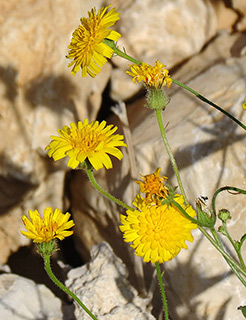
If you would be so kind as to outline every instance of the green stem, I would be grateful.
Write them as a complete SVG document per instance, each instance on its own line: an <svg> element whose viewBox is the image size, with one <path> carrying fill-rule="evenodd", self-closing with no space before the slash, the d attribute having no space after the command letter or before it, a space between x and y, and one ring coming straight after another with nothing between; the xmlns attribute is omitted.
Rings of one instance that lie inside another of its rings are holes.
<svg viewBox="0 0 246 320"><path fill-rule="evenodd" d="M241 265L244 269L245 270L246 270L246 266L244 262L243 258L241 254L241 251L239 250L237 250L238 257L240 261Z"/></svg>
<svg viewBox="0 0 246 320"><path fill-rule="evenodd" d="M125 208L125 209L133 211L134 209L123 202L110 194L104 190L101 186L99 186L95 179L94 175L93 174L93 170L89 169L85 169L85 170L87 174L89 179L94 187L105 197L109 199L119 205Z"/></svg>
<svg viewBox="0 0 246 320"><path fill-rule="evenodd" d="M225 256L224 258L232 270L238 278L242 283L245 287L246 286L246 282L239 272L238 271L231 262L232 261L228 260ZM221 248L223 251L223 247L220 239L215 229L214 228L213 226L211 229L210 227L210 230L212 234L213 235L215 240L217 243ZM235 246L232 243L233 247ZM235 248L236 252L238 251Z"/></svg>
<svg viewBox="0 0 246 320"><path fill-rule="evenodd" d="M235 269L237 269L245 278L246 276L246 272L239 266L237 262L228 255L221 247L207 232L203 227L199 226L198 227L199 229L210 242L223 256L223 257L231 263Z"/></svg>
<svg viewBox="0 0 246 320"><path fill-rule="evenodd" d="M168 142L165 129L163 124L162 115L162 110L158 109L156 109L156 115L158 123L163 141L165 147L172 165L174 172L176 176L179 187L184 199L187 206L188 202L182 182L180 176L177 164L175 159Z"/></svg>
<svg viewBox="0 0 246 320"><path fill-rule="evenodd" d="M216 207L215 202L216 204L216 199L219 193L226 190L229 191L235 191L236 193L240 193L246 195L246 190L241 189L236 187L230 186L226 186L219 188L214 194L212 200L212 214L215 215L216 215ZM239 259L242 267L243 267L245 271L246 267L242 257L241 252L236 246L234 242L231 238L228 232L227 233L227 228L224 229L226 230L228 237L229 241L230 241L234 248L237 253Z"/></svg>
<svg viewBox="0 0 246 320"><path fill-rule="evenodd" d="M193 94L198 98L204 102L212 106L224 114L240 126L245 130L246 130L246 126L241 122L229 113L217 105L200 94L193 89L182 83L172 78L172 82L185 89ZM111 40L105 39L103 42L113 49L115 54L125 59L134 63L134 64L141 65L142 62L128 55L124 52L117 48L116 44L115 42Z"/></svg>
<svg viewBox="0 0 246 320"><path fill-rule="evenodd" d="M160 287L163 303L165 318L165 320L168 320L169 318L168 313L168 309L166 297L164 288L162 278L160 267L159 263L157 261L155 264L156 267L157 275Z"/></svg>
<svg viewBox="0 0 246 320"><path fill-rule="evenodd" d="M188 215L186 211L184 210L180 204L175 201L172 201L172 205L174 205L177 209L181 211L183 215L193 223L198 225L202 227L203 227L203 224L199 221Z"/></svg>
<svg viewBox="0 0 246 320"><path fill-rule="evenodd" d="M106 38L103 42L109 46L109 47L113 49L115 54L125 59L134 63L134 64L141 65L142 62L128 55L124 52L117 48L116 43L114 41L107 39Z"/></svg>
<svg viewBox="0 0 246 320"><path fill-rule="evenodd" d="M114 50L115 54L116 54L121 57L134 63L134 64L141 65L142 61L141 63L140 61L135 59L128 55L127 54L116 47L115 48Z"/></svg>
<svg viewBox="0 0 246 320"><path fill-rule="evenodd" d="M239 266L237 262L232 259L224 250L221 242L214 228L212 226L210 229L214 237L214 239L210 236L202 226L202 223L191 217L187 214L180 204L173 200L172 205L173 205L183 213L188 219L197 224L199 229L223 256L230 267L245 287L246 283L242 276L241 276L239 272L240 272L245 276L246 276L246 272Z"/></svg>
<svg viewBox="0 0 246 320"><path fill-rule="evenodd" d="M66 287L56 278L51 269L50 262L50 255L44 254L43 257L44 259L45 269L48 275L55 284L62 290L67 294L73 298L84 310L93 320L97 320L97 319L91 312L81 301L77 296Z"/></svg>
<svg viewBox="0 0 246 320"><path fill-rule="evenodd" d="M214 215L216 215L216 207L215 205L216 199L219 193L226 190L234 191L238 193L241 193L246 195L246 191L242 189L237 188L232 186L226 186L222 187L217 190L216 191L213 196L212 201L212 210Z"/></svg>
<svg viewBox="0 0 246 320"><path fill-rule="evenodd" d="M198 98L204 102L207 103L215 108L224 114L240 126L245 130L246 130L246 126L243 124L237 119L229 113L223 109L206 98L191 88L180 82L174 79L172 79L172 82L185 89L193 94Z"/></svg>
<svg viewBox="0 0 246 320"><path fill-rule="evenodd" d="M228 238L231 244L236 252L241 265L244 270L246 270L245 264L240 251L237 247L234 240L231 237L227 229L227 226L225 222L222 222L224 235Z"/></svg>

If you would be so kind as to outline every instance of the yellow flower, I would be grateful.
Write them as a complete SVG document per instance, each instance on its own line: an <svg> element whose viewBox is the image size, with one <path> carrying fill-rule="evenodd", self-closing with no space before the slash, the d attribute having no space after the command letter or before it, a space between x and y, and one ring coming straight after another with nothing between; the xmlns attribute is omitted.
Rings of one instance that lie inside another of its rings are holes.
<svg viewBox="0 0 246 320"><path fill-rule="evenodd" d="M166 198L168 194L168 189L167 187L163 185L163 182L167 180L168 178L164 176L160 176L160 172L161 168L157 168L155 172L152 174L143 176L142 174L141 176L143 181L136 181L140 186L140 192L145 193L146 200L150 201L151 203L154 199L154 201L158 201L158 198Z"/></svg>
<svg viewBox="0 0 246 320"><path fill-rule="evenodd" d="M56 209L53 213L52 207L47 207L44 211L43 219L37 210L33 211L29 210L29 214L30 220L25 216L22 217L23 222L28 232L24 231L21 231L22 234L28 238L33 240L33 242L38 243L48 242L56 238L62 240L67 237L73 234L73 231L66 230L69 229L75 225L73 220L68 221L70 217L70 213L63 214L60 209Z"/></svg>
<svg viewBox="0 0 246 320"><path fill-rule="evenodd" d="M245 100L243 104L242 103L242 107L245 111L246 109L246 98L245 96Z"/></svg>
<svg viewBox="0 0 246 320"><path fill-rule="evenodd" d="M121 160L123 156L122 152L116 147L122 146L126 147L127 146L123 141L123 135L115 134L113 133L118 129L112 125L106 125L106 121L102 121L99 125L99 121L94 121L89 124L87 119L83 122L79 121L77 126L75 123L71 123L71 128L64 126L62 130L58 130L59 136L51 136L52 140L49 145L44 149L48 150L48 156L53 158L56 161L67 156L69 157L68 166L74 169L81 163L88 159L92 166L97 170L105 166L107 169L112 168L112 162L108 154L112 155Z"/></svg>
<svg viewBox="0 0 246 320"><path fill-rule="evenodd" d="M120 229L123 233L124 240L127 242L132 242L131 247L135 249L135 254L138 256L143 257L145 262L160 263L168 261L177 256L182 248L187 249L186 241L193 241L191 230L196 228L198 226L189 220L177 209L171 205L150 205L139 195L137 195L133 204L138 208L133 211L129 210L126 211L127 216L121 214L121 224ZM184 200L182 195L176 194L175 201L179 203L191 217L195 217L195 212L190 205L184 206Z"/></svg>
<svg viewBox="0 0 246 320"><path fill-rule="evenodd" d="M169 75L169 71L165 68L166 66L161 63L157 60L154 66L152 66L143 62L139 65L135 64L130 66L131 72L127 71L125 72L134 78L132 80L134 83L143 81L146 86L149 87L159 89L165 85L169 88L172 82L172 80Z"/></svg>
<svg viewBox="0 0 246 320"><path fill-rule="evenodd" d="M114 11L117 10L114 8L106 12L110 5L101 9L96 14L96 8L93 8L88 14L89 18L81 18L81 24L73 33L71 42L68 48L70 49L67 58L74 60L67 67L74 65L71 72L74 76L78 72L81 66L82 72L82 77L87 76L87 72L91 77L95 77L101 70L102 66L106 63L107 59L105 58L110 58L113 54L113 50L103 42L106 39L117 41L121 36L118 32L108 29L110 27L114 25L117 20L119 20L119 13Z"/></svg>

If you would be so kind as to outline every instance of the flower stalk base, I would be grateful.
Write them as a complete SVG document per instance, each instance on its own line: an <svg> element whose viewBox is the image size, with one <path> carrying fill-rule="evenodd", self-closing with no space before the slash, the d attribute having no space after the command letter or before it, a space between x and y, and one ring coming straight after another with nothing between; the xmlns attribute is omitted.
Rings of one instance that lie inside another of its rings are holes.
<svg viewBox="0 0 246 320"><path fill-rule="evenodd" d="M168 312L168 308L166 296L163 283L162 278L160 267L159 263L157 263L159 262L155 263L157 274L158 280L160 287L163 303L164 312L165 318L165 320L169 320Z"/></svg>
<svg viewBox="0 0 246 320"><path fill-rule="evenodd" d="M170 147L166 136L166 132L163 124L162 117L162 111L158 109L156 112L157 119L163 141L165 147L172 165L174 172L176 176L179 187L182 194L184 198L186 205L188 205L188 200L186 196L185 192L180 176L177 164L173 154Z"/></svg>
<svg viewBox="0 0 246 320"><path fill-rule="evenodd" d="M97 320L97 319L91 312L81 301L78 297L65 286L56 278L51 269L50 262L50 256L48 255L44 255L43 257L44 259L45 269L48 275L53 282L62 290L67 294L73 298L84 310L93 320Z"/></svg>

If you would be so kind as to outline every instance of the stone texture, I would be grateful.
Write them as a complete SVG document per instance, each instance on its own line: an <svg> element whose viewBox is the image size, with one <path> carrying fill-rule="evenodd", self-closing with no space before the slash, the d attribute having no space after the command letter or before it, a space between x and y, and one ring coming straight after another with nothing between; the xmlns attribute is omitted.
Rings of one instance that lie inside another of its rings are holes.
<svg viewBox="0 0 246 320"><path fill-rule="evenodd" d="M57 164L48 158L44 149L50 140L50 135L57 133L57 129L71 122L86 118L94 120L101 104L102 99L101 95L110 76L111 66L108 62L96 79L87 78L82 79L80 72L75 76L71 75L67 67L68 61L65 57L73 30L78 26L80 17L86 15L93 5L100 5L100 1L74 1L72 6L68 0L42 1L5 1L0 2L0 39L1 44L0 65L0 134L2 138L0 142L0 210L1 215L0 242L2 248L0 256L0 263L5 263L10 253L17 250L18 246L26 242L19 232L21 226L20 217L29 210L37 209L41 211L48 206L63 208L64 179L67 169L64 160ZM10 231L5 231L8 225L12 225Z"/></svg>
<svg viewBox="0 0 246 320"><path fill-rule="evenodd" d="M211 1L211 3L213 6L215 10L217 16L217 20L218 24L217 26L218 30L228 30L232 31L233 27L236 23L238 18L238 15L236 11L231 8L227 7L224 2L225 1Z"/></svg>
<svg viewBox="0 0 246 320"><path fill-rule="evenodd" d="M191 320L204 319L212 320L217 319L224 319L243 320L242 313L236 308L245 304L245 300L246 290L236 277L230 270L226 263L217 251L211 245L208 240L201 236L198 230L194 233L195 241L188 245L189 249L189 253L184 251L175 259L166 264L166 280L171 289L167 294L167 298L169 302L169 307L172 312L173 319L187 319ZM239 230L235 238L239 239L241 230ZM237 222L240 221L238 216L234 216Z"/></svg>
<svg viewBox="0 0 246 320"><path fill-rule="evenodd" d="M164 122L167 127L167 136L177 161L189 200L194 205L194 199L201 195L211 198L216 189L222 186L231 185L245 189L245 132L220 112L202 102L186 91L172 85L170 91L171 101L163 114ZM226 319L240 319L241 314L235 309L244 302L242 298L245 291L235 276L229 274L227 265L211 246L206 239L199 240L201 236L196 231L194 243L190 246L193 250L182 252L181 258L166 264L171 283L169 293L172 304L170 311L174 318L187 319L199 319L203 317L213 320L216 314L226 313ZM242 106L245 96L245 56L241 54L245 49L241 44L245 41L242 35L230 35L224 32L205 50L185 64L172 77L185 83L235 116L245 123L246 116ZM88 252L92 243L99 243L104 236L124 262L130 261L123 252L123 246L119 237L118 227L120 210L105 200L93 190L83 173L76 172L71 185L74 218L78 227L76 230L77 246L81 251ZM161 165L162 174L169 176L169 182L176 185L171 165L165 152L153 112L143 108L145 98L128 107L128 113L137 165L140 174L148 174ZM105 175L103 171L96 173L96 177L100 184L116 196L123 198L129 205L133 198L129 169L129 160L126 153L121 163L116 161L113 170L108 170ZM244 195L230 195L225 192L218 197L217 208L229 208L233 217L229 225L233 237L238 240L245 232L244 226L246 222L245 212L246 200ZM185 276L179 276L179 267L183 270ZM221 309L223 305L227 306L225 310ZM214 270L211 272L212 261Z"/></svg>
<svg viewBox="0 0 246 320"><path fill-rule="evenodd" d="M0 132L2 136L8 135L8 139L1 139L0 144L0 208L2 225L12 223L12 237L6 236L5 227L0 229L0 237L5 245L0 258L1 263L5 263L11 251L15 251L19 245L27 242L18 233L21 226L19 220L20 216L27 213L27 209L37 209L42 211L45 206L63 207L64 178L67 170L64 160L57 163L47 159L44 148L50 140L50 134L56 134L56 129L61 127L65 124L87 117L91 120L95 118L102 100L101 94L110 76L111 64L107 63L100 74L94 80L88 77L84 79L78 74L74 77L70 74L65 57L72 31L78 26L80 17L84 15L95 5L99 7L102 2L94 1L74 1L72 7L69 1L53 1L51 6L48 0L42 2L5 0L0 3L1 20L0 37L2 42L0 60L0 93L1 97L0 114ZM149 14L149 20L157 11L157 4L153 3L150 11L147 7L148 1L139 11L140 2L129 2L128 7L125 2L116 2L112 4L117 6L121 12L121 22L115 26L123 33L126 29L127 35L123 34L121 46L129 47L126 42L137 31L139 21L143 22L141 15ZM186 11L191 15L201 8L201 25L199 30L203 35L193 49L197 50L215 33L216 17L210 5L205 5L200 0L194 7L193 11L189 9L190 4L176 2L171 5L178 5L178 12L183 18ZM139 88L130 81L128 76L124 75L124 81L117 81L122 73L120 69L116 69L117 77L113 76L113 91L112 95L116 98L129 96ZM160 46L149 45L145 35L145 41L140 42L140 47L136 44L138 57L143 53L143 58L158 56L160 50L167 49ZM211 30L204 36L204 17L206 12L211 14L212 19L210 24ZM157 28L156 19L154 24L149 23L150 30L147 35ZM133 34L128 32L130 20L133 24ZM172 54L173 59L172 66L179 61ZM162 12L169 3L163 2ZM188 47L192 47L190 40ZM191 23L188 28L193 28ZM112 60L117 64L117 59Z"/></svg>
<svg viewBox="0 0 246 320"><path fill-rule="evenodd" d="M246 4L244 0L232 0L231 3L233 9L237 12L239 17L238 21L237 26L236 25L237 30L241 31L245 31L246 29Z"/></svg>
<svg viewBox="0 0 246 320"><path fill-rule="evenodd" d="M121 18L118 29L123 36L121 41L126 50L138 59L147 63L152 63L158 58L165 57L165 63L169 68L195 53L199 52L203 45L216 33L217 21L215 12L209 2L193 0L185 1L179 0L175 0L171 2L167 0L161 2L148 0L143 2L139 0L128 2L121 14Z"/></svg>
<svg viewBox="0 0 246 320"><path fill-rule="evenodd" d="M50 290L43 285L37 285L32 281L14 274L2 274L0 277L0 312L2 320L21 320L26 319L35 320L40 319L55 320L59 320L63 318L63 314L61 308L61 301L57 298L54 295Z"/></svg>
<svg viewBox="0 0 246 320"><path fill-rule="evenodd" d="M68 279L65 284L75 293L92 313L99 319L105 319L137 320L139 319L154 320L154 317L150 313L147 306L150 299L144 299L139 297L137 291L131 286L127 280L128 273L125 266L119 258L115 256L109 245L105 241L99 245L92 248L91 255L91 260L87 265L71 270L68 274ZM88 319L88 316L80 307L76 305L75 315L77 319Z"/></svg>
<svg viewBox="0 0 246 320"><path fill-rule="evenodd" d="M1 248L0 263L5 263L11 253L29 242L18 231L23 228L20 217L30 209L43 211L46 206L64 208L64 178L68 171L65 161L54 162L46 157L44 148L50 140L49 136L64 125L88 117L91 121L96 118L102 99L101 95L110 77L112 84L111 96L115 99L126 99L139 90L124 73L129 63L117 58L112 59L114 67L112 74L112 64L107 63L100 74L94 79L82 79L80 75L71 76L65 57L72 32L79 24L79 19L95 5L99 7L103 1L79 1L57 0L52 1L14 0L5 0L0 2L0 38L1 43L0 66L0 192L0 242ZM169 67L174 67L172 74L174 78L188 84L245 122L245 112L241 107L245 97L245 63L246 39L244 33L232 34L225 32L217 34L218 29L231 29L245 30L245 1L233 0L232 5L236 14L240 10L241 17L234 27L234 15L223 7L222 16L218 15L208 1L195 0L183 1L119 1L113 3L121 13L121 19L115 28L123 34L118 46L141 60L152 63L158 58ZM201 194L211 197L217 187L228 184L245 188L245 133L217 111L198 100L188 93L172 86L169 91L172 99L164 114L169 140L178 162L189 199L194 205L194 199ZM195 232L195 241L172 262L167 264L167 291L171 315L176 319L207 319L222 318L223 311L227 319L241 319L236 309L244 300L245 293L234 276L229 274L227 266L205 239L200 240L199 232ZM91 246L106 239L123 261L128 263L130 274L138 272L134 267L134 260L118 229L120 209L115 206L95 192L83 173L74 171L66 188L70 189L71 208L74 214L76 245L83 258L89 260ZM128 112L138 171L133 178L138 178L139 173L146 174L161 166L163 174L168 175L171 182L176 185L170 164L164 151L153 113L143 108L144 98L128 108ZM130 204L134 196L129 173L129 162L127 151L123 150L125 156L122 162L115 161L113 170L95 172L99 183L112 193ZM245 217L245 197L223 193L218 200L218 208L228 207L234 215L229 227L237 240L244 233ZM121 315L121 309L117 307L106 318L124 317L137 311L138 302L136 298ZM147 271L145 277L152 278ZM113 117L110 122L118 123Z"/></svg>
<svg viewBox="0 0 246 320"><path fill-rule="evenodd" d="M217 17L215 12L209 1L193 0L186 1L180 0L166 1L150 0L144 1L138 0L136 1L129 1L126 6L120 2L124 9L121 14L121 19L118 24L117 27L122 36L118 43L120 48L124 48L129 55L141 61L152 64L158 59L170 68L188 58L201 50L205 43L215 35L217 30ZM128 85L123 90L121 82L125 77L115 70L113 70L112 93L112 97L117 100L124 100L137 92L132 86ZM122 67L124 73L130 63L116 57L112 62Z"/></svg>
<svg viewBox="0 0 246 320"><path fill-rule="evenodd" d="M170 89L172 99L163 115L169 123L168 130L168 136L176 154L181 171L186 172L185 181L188 174L193 175L198 166L202 170L204 161L207 161L208 166L214 161L218 163L220 149L223 160L223 146L229 143L228 138L222 135L233 135L230 139L234 139L234 132L228 131L235 129L233 123L211 107L204 104L186 91L179 89L173 84ZM240 35L231 36L227 33L222 33L207 49L181 67L172 77L186 83L191 79L190 85L209 98L221 105L231 109L231 113L245 116L240 104L244 101L243 64L244 56L239 58L240 52L235 50L239 41L244 41ZM75 172L71 183L72 205L74 209L74 216L78 227L77 234L84 244L88 241L87 253L95 239L102 240L108 233L103 234L99 227L109 228L109 219L116 216L114 224L118 223L118 208L116 213L112 213L114 206L96 192L88 181L86 175L81 172ZM173 175L171 167L164 151L157 126L155 117L151 111L143 107L145 98L128 107L128 113L137 163L139 171L134 178L138 178L140 173L146 174L162 163L163 171L168 173L171 180ZM128 174L129 166L129 161L126 150L123 149L125 156L122 162L114 161L114 169L106 172L102 170L95 172L96 178L102 186L115 195L121 197L130 205L134 196ZM206 175L202 174L203 183L199 183L193 187L189 184L188 190L190 199L193 200L204 192L211 197L213 189L211 182L214 178L214 172L205 169ZM240 145L239 149L244 148L243 135L242 131L234 143ZM233 165L240 170L243 178L243 168L229 158L228 163ZM231 177L236 183L239 179L236 174L224 181L226 185ZM206 129L206 126L218 127L214 134L212 129ZM84 246L80 243L78 247L81 251ZM218 148L213 152L211 146ZM87 192L92 196L87 197ZM84 231L87 235L83 238ZM234 149L230 150L234 155ZM214 157L211 163L210 157ZM100 232L96 231L98 226ZM100 207L100 214L97 212ZM222 128L226 125L226 130ZM220 166L218 165L218 175ZM85 220L87 216L88 224ZM230 88L229 92L226 88Z"/></svg>

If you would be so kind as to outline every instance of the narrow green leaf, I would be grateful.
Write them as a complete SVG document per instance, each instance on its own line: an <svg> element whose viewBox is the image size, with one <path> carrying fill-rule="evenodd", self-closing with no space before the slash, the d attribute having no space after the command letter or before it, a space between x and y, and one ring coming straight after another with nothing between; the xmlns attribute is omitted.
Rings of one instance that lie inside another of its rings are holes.
<svg viewBox="0 0 246 320"><path fill-rule="evenodd" d="M240 242L240 247L241 247L243 243L246 239L246 234L245 234L241 237Z"/></svg>

